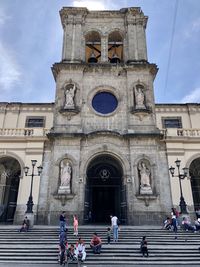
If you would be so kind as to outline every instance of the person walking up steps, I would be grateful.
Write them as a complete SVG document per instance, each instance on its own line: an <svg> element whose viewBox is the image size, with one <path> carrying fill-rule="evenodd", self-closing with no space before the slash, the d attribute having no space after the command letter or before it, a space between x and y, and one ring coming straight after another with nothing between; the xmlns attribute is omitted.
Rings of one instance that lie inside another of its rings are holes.
<svg viewBox="0 0 200 267"><path fill-rule="evenodd" d="M141 246L140 249L143 257L145 257L145 254L147 258L149 255L147 245L147 241L145 236L144 235L141 242Z"/></svg>

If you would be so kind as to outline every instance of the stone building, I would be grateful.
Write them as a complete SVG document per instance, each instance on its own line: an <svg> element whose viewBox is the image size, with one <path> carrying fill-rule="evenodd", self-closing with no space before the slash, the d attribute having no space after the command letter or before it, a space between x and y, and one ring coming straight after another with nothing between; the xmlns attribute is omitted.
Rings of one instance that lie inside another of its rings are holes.
<svg viewBox="0 0 200 267"><path fill-rule="evenodd" d="M109 222L109 214L117 214L123 224L158 224L173 206L178 206L180 197L178 179L170 178L168 168L179 157L186 166L190 168L192 179L183 181L182 185L188 207L191 212L200 204L199 175L199 143L200 129L198 104L165 104L155 105L154 101L153 82L157 73L157 65L148 62L145 35L147 20L140 8L127 8L116 11L89 11L85 8L63 8L60 13L64 33L62 58L61 62L53 64L52 70L56 83L56 93L55 104L0 103L0 143L1 203L1 221L21 221L25 211L30 188L31 177L25 177L23 171L25 165L31 165L31 160L36 159L43 167L42 176L34 176L33 187L34 213L36 222L42 224L56 224L61 210L65 210L69 219L76 213L81 223L88 223L90 212L92 216L92 221L96 223Z"/></svg>

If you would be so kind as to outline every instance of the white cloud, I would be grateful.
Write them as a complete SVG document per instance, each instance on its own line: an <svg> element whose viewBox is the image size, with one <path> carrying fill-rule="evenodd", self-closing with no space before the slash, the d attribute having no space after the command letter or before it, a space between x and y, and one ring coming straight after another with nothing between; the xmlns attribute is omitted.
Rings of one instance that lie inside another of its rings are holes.
<svg viewBox="0 0 200 267"><path fill-rule="evenodd" d="M73 6L76 7L86 7L90 10L102 10L106 9L106 7L104 3L104 1L98 0L92 1L94 0L77 0L73 1Z"/></svg>
<svg viewBox="0 0 200 267"><path fill-rule="evenodd" d="M182 98L181 102L184 103L199 103L200 101L200 88L197 88L195 89L189 94Z"/></svg>
<svg viewBox="0 0 200 267"><path fill-rule="evenodd" d="M4 91L8 91L11 90L14 84L19 82L20 80L21 74L20 69L18 65L15 61L14 57L12 54L12 52L7 49L0 43L0 63L1 61L0 68L0 89Z"/></svg>
<svg viewBox="0 0 200 267"><path fill-rule="evenodd" d="M184 32L184 34L186 38L190 38L196 34L200 31L200 18L198 18L194 20L188 25L187 26L187 27Z"/></svg>
<svg viewBox="0 0 200 267"><path fill-rule="evenodd" d="M8 20L10 17L6 15L3 9L1 7L0 10L0 26L5 24L6 20Z"/></svg>

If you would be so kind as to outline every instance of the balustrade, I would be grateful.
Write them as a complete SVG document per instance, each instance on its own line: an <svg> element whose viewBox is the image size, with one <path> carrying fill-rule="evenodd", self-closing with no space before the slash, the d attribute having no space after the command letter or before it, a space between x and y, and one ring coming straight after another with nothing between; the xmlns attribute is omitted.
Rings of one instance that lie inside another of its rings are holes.
<svg viewBox="0 0 200 267"><path fill-rule="evenodd" d="M183 128L179 129L175 128L168 128L166 129L160 129L162 135L163 133L164 137L164 138L171 137L200 137L200 129L191 129L193 128L187 129Z"/></svg>
<svg viewBox="0 0 200 267"><path fill-rule="evenodd" d="M41 128L1 128L0 131L0 136L18 136L46 136L46 135L49 131L49 129Z"/></svg>

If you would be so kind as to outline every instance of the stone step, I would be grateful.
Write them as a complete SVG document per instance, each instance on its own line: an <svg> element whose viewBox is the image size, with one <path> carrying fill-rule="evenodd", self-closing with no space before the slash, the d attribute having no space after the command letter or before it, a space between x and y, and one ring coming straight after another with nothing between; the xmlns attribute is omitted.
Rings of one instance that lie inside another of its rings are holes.
<svg viewBox="0 0 200 267"><path fill-rule="evenodd" d="M105 263L107 266L118 265L131 265L131 263L142 265L149 264L153 265L166 264L176 264L195 265L200 263L200 252L198 248L200 245L200 233L192 233L179 231L177 235L178 239L175 239L175 235L173 232L162 230L159 228L137 228L125 226L121 229L119 236L119 242L116 243L106 244L106 226L101 226L89 227L81 226L78 233L82 236L86 243L87 257L85 265L101 266ZM0 227L0 263L7 262L13 263L15 262L22 263L36 263L34 264L45 263L53 264L57 263L59 231L58 227L42 227L36 226L27 233L19 233L19 228L15 227ZM94 255L89 248L89 244L94 231L96 231L102 238L103 243L101 255ZM149 258L142 258L139 250L141 238L145 234L148 240ZM68 234L68 243L75 243L78 238L74 236L72 227L70 227Z"/></svg>

